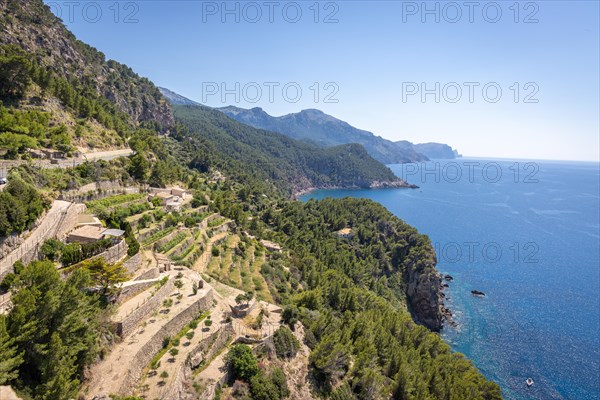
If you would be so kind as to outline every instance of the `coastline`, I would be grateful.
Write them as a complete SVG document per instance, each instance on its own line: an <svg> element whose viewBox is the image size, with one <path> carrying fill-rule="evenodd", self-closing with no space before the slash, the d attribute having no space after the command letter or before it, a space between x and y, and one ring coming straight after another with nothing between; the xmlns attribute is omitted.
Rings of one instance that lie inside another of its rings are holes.
<svg viewBox="0 0 600 400"><path fill-rule="evenodd" d="M457 325L453 319L453 313L444 300L446 296L444 292L452 278L448 279L449 275L442 274L437 268L437 255L433 261L434 275L422 274L420 270L412 270L405 276L408 283L406 293L408 309L414 322L424 326L431 331L439 334L445 326L453 326ZM292 199L299 201L300 196L307 195L317 190L359 190L382 189L396 189L400 188L413 189L420 188L401 179L390 182L373 181L368 187L351 186L347 187L332 186L328 187L310 187L295 191Z"/></svg>
<svg viewBox="0 0 600 400"><path fill-rule="evenodd" d="M349 185L351 186L311 186L304 188L294 190L291 197L293 200L297 200L301 196L309 194L317 190L353 190L376 189L395 189L400 188L413 189L417 189L420 187L410 183L402 179L399 179L395 181L373 181L367 186Z"/></svg>

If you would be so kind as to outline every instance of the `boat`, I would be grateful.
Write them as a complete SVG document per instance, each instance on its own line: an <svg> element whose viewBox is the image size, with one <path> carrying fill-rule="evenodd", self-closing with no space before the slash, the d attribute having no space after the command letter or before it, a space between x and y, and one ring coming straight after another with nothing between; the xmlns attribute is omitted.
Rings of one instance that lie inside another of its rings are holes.
<svg viewBox="0 0 600 400"><path fill-rule="evenodd" d="M527 378L527 380L525 382L528 387L529 387L533 386L534 382L533 379L529 378Z"/></svg>

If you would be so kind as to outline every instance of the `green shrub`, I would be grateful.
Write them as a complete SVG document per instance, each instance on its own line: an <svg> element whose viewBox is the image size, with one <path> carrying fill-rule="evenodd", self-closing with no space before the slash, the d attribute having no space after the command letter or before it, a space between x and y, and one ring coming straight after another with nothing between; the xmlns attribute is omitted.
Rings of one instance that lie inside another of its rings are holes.
<svg viewBox="0 0 600 400"><path fill-rule="evenodd" d="M258 362L250 347L244 344L234 344L226 355L225 362L231 373L234 379L241 379L247 382L249 382L251 378L257 374L259 370L258 366Z"/></svg>
<svg viewBox="0 0 600 400"><path fill-rule="evenodd" d="M10 290L11 287L15 281L17 277L14 273L9 273L4 276L4 277L1 283L0 284L0 289L2 292L6 292Z"/></svg>
<svg viewBox="0 0 600 400"><path fill-rule="evenodd" d="M274 333L273 340L277 356L282 359L289 359L295 357L300 346L299 342L294 336L290 329L286 326L282 326Z"/></svg>

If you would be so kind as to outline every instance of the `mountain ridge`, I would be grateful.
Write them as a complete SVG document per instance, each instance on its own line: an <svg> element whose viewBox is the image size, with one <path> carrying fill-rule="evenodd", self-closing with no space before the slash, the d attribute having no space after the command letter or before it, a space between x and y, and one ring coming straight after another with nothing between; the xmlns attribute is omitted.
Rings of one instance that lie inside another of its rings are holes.
<svg viewBox="0 0 600 400"><path fill-rule="evenodd" d="M79 40L67 29L62 20L53 14L48 6L40 0L36 1L0 2L0 45L15 45L26 51L31 58L56 76L77 84L80 91L91 91L113 103L118 110L128 116L131 123L151 122L159 125L161 129L166 130L173 126L174 122L170 104L151 81L136 74L130 67L112 60L107 60L103 53Z"/></svg>
<svg viewBox="0 0 600 400"><path fill-rule="evenodd" d="M324 148L291 138L283 134L253 127L242 123L213 108L204 106L184 105L174 105L176 119L188 129L189 133L180 138L198 146L210 145L210 150L206 149L191 162L191 166L197 165L205 169L208 165L228 169L230 164L241 162L248 172L267 181L273 181L279 187L289 191L292 197L315 188L346 188L417 187L397 178L390 169L370 156L362 145L353 143ZM219 154L216 159L208 153Z"/></svg>
<svg viewBox="0 0 600 400"><path fill-rule="evenodd" d="M223 107L215 108L237 121L257 128L281 133L295 139L305 141L322 147L326 147L350 143L358 143L364 146L369 154L377 160L385 164L390 164L410 162L422 162L427 161L431 158L454 158L459 154L446 144L432 142L415 144L407 141L391 141L376 135L369 131L356 128L347 122L314 108L304 109L295 113L290 113L280 116L273 116L269 114L261 107L255 107L248 109L230 105ZM199 103L184 97L166 88L160 88L162 93L175 105L198 105Z"/></svg>
<svg viewBox="0 0 600 400"><path fill-rule="evenodd" d="M356 128L345 121L340 120L317 109L307 109L277 117L271 116L259 107L248 110L232 106L218 108L218 110L241 122L258 128L271 130L282 133L295 139L302 140L324 147L350 143L357 143L363 145L369 154L377 160L385 164L428 161L427 157L409 148L404 149L387 140L368 131Z"/></svg>

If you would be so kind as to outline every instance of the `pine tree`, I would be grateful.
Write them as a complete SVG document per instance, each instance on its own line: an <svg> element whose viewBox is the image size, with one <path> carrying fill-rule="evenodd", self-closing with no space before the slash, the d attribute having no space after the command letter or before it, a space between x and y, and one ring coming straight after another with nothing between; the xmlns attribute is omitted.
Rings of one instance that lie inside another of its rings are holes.
<svg viewBox="0 0 600 400"><path fill-rule="evenodd" d="M75 397L79 386L79 380L74 377L76 370L75 362L74 358L69 355L69 349L63 343L58 333L54 333L51 337L49 347L48 355L43 373L43 378L45 382L43 390L40 397L45 400L67 400Z"/></svg>
<svg viewBox="0 0 600 400"><path fill-rule="evenodd" d="M0 315L0 353L2 356L0 360L0 386L4 385L18 377L18 367L23 361L22 353L20 353L18 348L15 344L14 339L10 338L6 329L5 315Z"/></svg>
<svg viewBox="0 0 600 400"><path fill-rule="evenodd" d="M91 260L83 263L84 268L89 271L93 284L100 286L102 289L102 295L105 297L110 294L117 284L127 281L128 277L128 273L121 263L111 264L106 263L103 258Z"/></svg>

